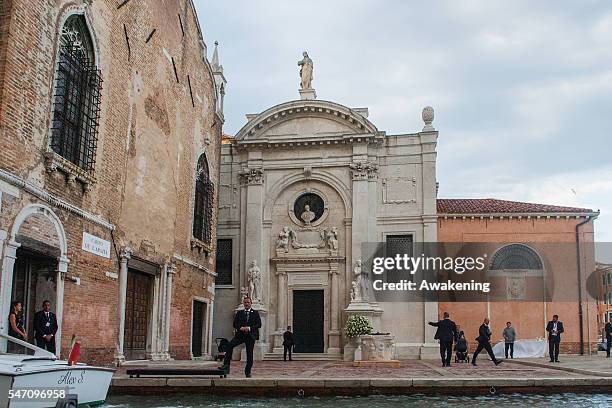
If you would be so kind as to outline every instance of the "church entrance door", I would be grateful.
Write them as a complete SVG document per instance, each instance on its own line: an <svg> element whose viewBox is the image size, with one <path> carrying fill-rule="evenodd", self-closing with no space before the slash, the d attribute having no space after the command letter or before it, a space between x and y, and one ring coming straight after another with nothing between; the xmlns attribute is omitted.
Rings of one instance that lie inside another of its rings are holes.
<svg viewBox="0 0 612 408"><path fill-rule="evenodd" d="M293 330L295 341L294 353L324 353L324 290L293 290Z"/></svg>

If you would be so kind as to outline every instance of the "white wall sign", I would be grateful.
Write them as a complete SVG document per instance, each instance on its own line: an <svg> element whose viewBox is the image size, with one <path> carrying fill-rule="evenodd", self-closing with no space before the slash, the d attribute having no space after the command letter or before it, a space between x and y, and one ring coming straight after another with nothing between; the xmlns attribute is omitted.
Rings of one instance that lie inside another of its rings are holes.
<svg viewBox="0 0 612 408"><path fill-rule="evenodd" d="M82 248L83 250L94 254L103 257L110 259L110 241L105 240L96 236L83 232L83 239Z"/></svg>

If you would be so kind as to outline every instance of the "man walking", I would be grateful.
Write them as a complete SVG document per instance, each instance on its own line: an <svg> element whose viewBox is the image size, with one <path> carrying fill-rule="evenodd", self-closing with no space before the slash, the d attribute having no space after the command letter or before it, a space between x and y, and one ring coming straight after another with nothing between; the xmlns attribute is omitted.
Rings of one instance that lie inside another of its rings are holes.
<svg viewBox="0 0 612 408"><path fill-rule="evenodd" d="M473 355L472 362L472 366L477 366L476 359L479 353L484 349L486 350L489 355L496 366L500 364L503 360L497 360L493 352L490 342L491 332L489 326L490 319L485 318L483 323L479 329L479 336L475 339L478 341L478 345Z"/></svg>
<svg viewBox="0 0 612 408"><path fill-rule="evenodd" d="M227 346L227 350L225 354L223 364L219 369L224 371L229 375L231 361L234 347L243 343L245 344L247 359L245 369L245 377L251 378L251 371L253 363L253 352L255 343L259 338L259 330L262 324L259 313L251 308L252 302L251 297L244 297L243 302L244 310L238 311L234 317L233 326L236 331L235 335Z"/></svg>
<svg viewBox="0 0 612 408"><path fill-rule="evenodd" d="M612 347L612 322L607 322L605 326L605 336L607 344L606 353L606 357L610 359L610 355Z"/></svg>
<svg viewBox="0 0 612 408"><path fill-rule="evenodd" d="M287 361L287 352L289 355L289 361L292 361L292 350L295 343L294 340L293 334L291 331L291 326L288 326L286 331L283 334L283 343L284 351L283 355L284 357L284 361Z"/></svg>
<svg viewBox="0 0 612 408"><path fill-rule="evenodd" d="M436 322L429 322L428 324L437 328L437 330L434 339L439 340L440 348L440 353L443 367L450 367L453 342L454 339L458 338L457 328L455 323L449 318L449 312L443 312L443 320Z"/></svg>
<svg viewBox="0 0 612 408"><path fill-rule="evenodd" d="M55 314L51 312L51 304L49 300L45 300L43 303L43 310L37 312L34 316L34 336L38 347L46 350L54 354L56 353L55 335L58 329L57 319Z"/></svg>
<svg viewBox="0 0 612 408"><path fill-rule="evenodd" d="M505 343L505 357L508 358L510 350L510 358L513 358L514 344L516 337L516 333L515 328L511 326L511 322L507 322L507 326L503 331L503 336Z"/></svg>
<svg viewBox="0 0 612 408"><path fill-rule="evenodd" d="M550 362L559 362L558 357L559 354L560 340L561 335L564 331L563 323L558 320L558 315L553 315L552 321L549 321L547 325L546 330L548 333Z"/></svg>

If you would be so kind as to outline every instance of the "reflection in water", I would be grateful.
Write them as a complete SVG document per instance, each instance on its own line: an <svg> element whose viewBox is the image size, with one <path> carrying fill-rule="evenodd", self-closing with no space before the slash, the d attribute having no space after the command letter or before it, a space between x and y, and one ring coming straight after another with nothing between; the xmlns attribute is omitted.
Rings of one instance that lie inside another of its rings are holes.
<svg viewBox="0 0 612 408"><path fill-rule="evenodd" d="M612 407L612 395L598 394L579 394L567 393L563 394L540 395L534 394L520 394L485 396L452 396L420 395L398 396L339 397L279 398L264 398L224 397L201 395L177 395L160 397L152 396L118 396L110 397L102 407L107 408L175 408L223 407L269 407L274 406L298 408L304 407L311 408L325 407L344 408L369 408L431 407L467 406L472 407L522 407L527 406L531 408L544 407L561 404L576 407Z"/></svg>

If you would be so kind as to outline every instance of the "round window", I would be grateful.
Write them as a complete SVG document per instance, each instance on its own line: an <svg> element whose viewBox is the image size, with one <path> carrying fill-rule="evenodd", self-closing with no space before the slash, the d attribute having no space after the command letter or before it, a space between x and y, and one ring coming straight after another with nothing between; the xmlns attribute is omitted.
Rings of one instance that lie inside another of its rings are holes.
<svg viewBox="0 0 612 408"><path fill-rule="evenodd" d="M324 212L324 202L321 197L314 193L304 193L295 201L294 208L294 214L299 220L303 221L305 225L309 225L321 218Z"/></svg>

